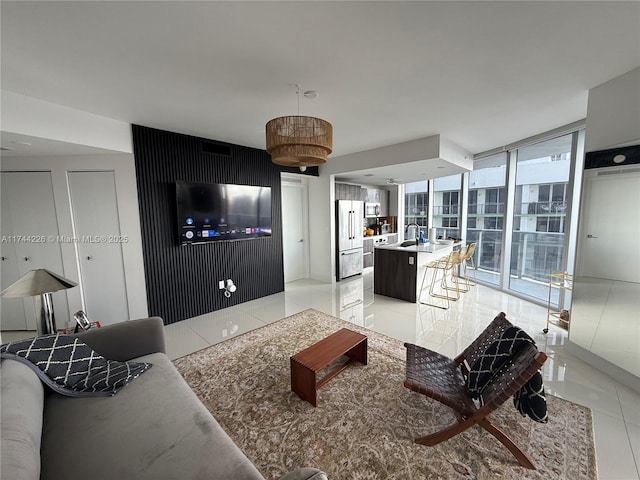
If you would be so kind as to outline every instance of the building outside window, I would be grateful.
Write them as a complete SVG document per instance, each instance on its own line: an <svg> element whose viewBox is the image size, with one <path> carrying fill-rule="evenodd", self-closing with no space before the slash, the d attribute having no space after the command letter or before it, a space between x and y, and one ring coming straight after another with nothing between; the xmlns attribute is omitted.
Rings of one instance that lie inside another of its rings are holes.
<svg viewBox="0 0 640 480"><path fill-rule="evenodd" d="M441 210L443 215L457 215L459 212L459 191L453 191L449 192L442 192L442 201Z"/></svg>
<svg viewBox="0 0 640 480"><path fill-rule="evenodd" d="M411 182L405 185L405 208L404 225L417 224L426 232L428 225L429 204L428 181ZM405 231L405 240L407 239Z"/></svg>
<svg viewBox="0 0 640 480"><path fill-rule="evenodd" d="M484 228L488 230L502 230L503 228L503 218L501 217L485 217L484 220Z"/></svg>
<svg viewBox="0 0 640 480"><path fill-rule="evenodd" d="M537 217L536 231L541 232L552 232L563 233L563 223L560 218L557 218L545 216Z"/></svg>
<svg viewBox="0 0 640 480"><path fill-rule="evenodd" d="M461 186L462 174L455 175L433 179L434 188L433 225L437 230L438 236L461 238L460 225L460 216L461 210L460 206Z"/></svg>
<svg viewBox="0 0 640 480"><path fill-rule="evenodd" d="M484 209L487 214L493 213L493 214L497 213L504 214L505 190L502 186L502 188L492 188L486 190L485 209Z"/></svg>
<svg viewBox="0 0 640 480"><path fill-rule="evenodd" d="M469 192L468 200L467 211L469 215L474 215L478 213L478 190L476 189L470 189Z"/></svg>

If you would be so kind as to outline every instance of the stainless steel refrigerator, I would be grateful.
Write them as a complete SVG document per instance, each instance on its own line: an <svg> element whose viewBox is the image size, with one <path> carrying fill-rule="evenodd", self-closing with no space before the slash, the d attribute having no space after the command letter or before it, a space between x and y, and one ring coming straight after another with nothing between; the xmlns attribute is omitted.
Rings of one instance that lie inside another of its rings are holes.
<svg viewBox="0 0 640 480"><path fill-rule="evenodd" d="M363 272L363 226L364 202L360 201L344 200L337 200L336 205L337 257L336 258L336 279L338 280L358 274Z"/></svg>

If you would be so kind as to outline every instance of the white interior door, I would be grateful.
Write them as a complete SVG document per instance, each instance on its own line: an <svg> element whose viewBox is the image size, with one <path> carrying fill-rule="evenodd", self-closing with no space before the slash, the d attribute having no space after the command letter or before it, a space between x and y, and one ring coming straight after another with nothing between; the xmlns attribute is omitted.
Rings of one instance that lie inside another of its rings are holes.
<svg viewBox="0 0 640 480"><path fill-rule="evenodd" d="M303 184L297 185L298 184L291 185L283 182L282 187L282 213L283 235L283 245L284 279L285 283L301 279L306 278L306 260L307 256L306 251L306 204L306 188Z"/></svg>
<svg viewBox="0 0 640 480"><path fill-rule="evenodd" d="M78 240L77 245L77 253L79 260L82 291L86 313L91 321L100 321L102 326L128 320L129 318L122 248L122 244L128 240L120 231L114 172L108 171L78 172L68 172L75 236Z"/></svg>
<svg viewBox="0 0 640 480"><path fill-rule="evenodd" d="M14 228L11 221L11 213L9 208L10 202L8 195L8 191L5 187L5 176L3 173L1 191L2 197L0 201L2 211L0 225L2 238L2 242L0 246L1 254L1 265L0 269L1 279L1 290L5 289L21 276L19 272L19 262L15 243L12 241ZM25 312L24 303L22 298L1 298L0 323L2 330L27 330L26 317Z"/></svg>
<svg viewBox="0 0 640 480"><path fill-rule="evenodd" d="M585 175L585 185L579 233L579 260L576 266L577 274L582 276L632 282L640 282L640 252L637 235L640 230L640 172L602 170L604 171L588 171Z"/></svg>
<svg viewBox="0 0 640 480"><path fill-rule="evenodd" d="M44 268L60 275L64 275L52 181L50 171L2 172L2 262L2 290L31 270ZM36 324L32 298L18 299L3 299L1 324L2 330L36 330ZM52 294L54 305L54 314L59 328L65 327L70 318L66 291L60 291Z"/></svg>

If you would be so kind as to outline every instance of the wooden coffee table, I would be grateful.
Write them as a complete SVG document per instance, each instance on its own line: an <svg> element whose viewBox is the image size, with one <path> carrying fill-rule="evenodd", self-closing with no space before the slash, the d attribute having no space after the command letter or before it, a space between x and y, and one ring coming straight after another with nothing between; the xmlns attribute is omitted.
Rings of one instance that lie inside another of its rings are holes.
<svg viewBox="0 0 640 480"><path fill-rule="evenodd" d="M354 362L357 361L365 365L367 364L367 337L351 330L344 328L290 357L291 371L291 390L310 403L315 407L317 403L317 390L319 389ZM317 373L343 355L350 357L347 361L324 376L321 380L317 380Z"/></svg>

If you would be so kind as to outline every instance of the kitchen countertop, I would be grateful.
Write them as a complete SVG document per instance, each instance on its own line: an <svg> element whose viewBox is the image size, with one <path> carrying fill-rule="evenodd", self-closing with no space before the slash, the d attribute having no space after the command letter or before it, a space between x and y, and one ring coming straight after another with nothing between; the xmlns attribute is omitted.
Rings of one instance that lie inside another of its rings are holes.
<svg viewBox="0 0 640 480"><path fill-rule="evenodd" d="M390 235L397 235L397 233L384 233L382 234L370 236L366 235L363 236L363 239L377 239L387 237Z"/></svg>
<svg viewBox="0 0 640 480"><path fill-rule="evenodd" d="M394 250L407 252L430 253L434 253L445 249L449 249L456 246L459 246L462 242L459 241L452 244L441 244L437 243L435 244L427 243L403 247L402 248L401 243L381 245L376 247L381 249Z"/></svg>

